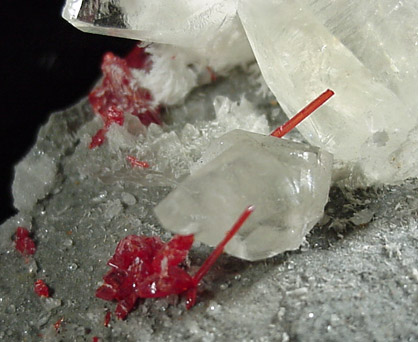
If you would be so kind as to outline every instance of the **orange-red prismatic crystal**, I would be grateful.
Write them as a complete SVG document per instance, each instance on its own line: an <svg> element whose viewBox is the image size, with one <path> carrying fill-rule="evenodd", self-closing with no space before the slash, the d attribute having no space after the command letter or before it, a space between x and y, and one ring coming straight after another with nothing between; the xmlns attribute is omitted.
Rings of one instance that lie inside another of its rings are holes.
<svg viewBox="0 0 418 342"><path fill-rule="evenodd" d="M323 104L331 97L335 94L332 90L328 89L305 107L289 120L284 124L280 126L270 134L273 136L281 138L289 132L294 128L302 121L311 114Z"/></svg>

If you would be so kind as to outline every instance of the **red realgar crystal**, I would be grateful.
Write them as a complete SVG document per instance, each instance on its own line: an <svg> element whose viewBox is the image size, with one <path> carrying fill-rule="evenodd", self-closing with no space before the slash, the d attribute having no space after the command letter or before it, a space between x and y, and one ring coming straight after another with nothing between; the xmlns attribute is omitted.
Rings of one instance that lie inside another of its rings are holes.
<svg viewBox="0 0 418 342"><path fill-rule="evenodd" d="M54 324L54 327L57 333L59 331L64 320L64 318L63 317L59 318Z"/></svg>
<svg viewBox="0 0 418 342"><path fill-rule="evenodd" d="M275 129L270 135L276 137L281 138L289 132L294 128L301 122L310 115L327 101L334 95L334 91L328 89L314 100L311 102L295 115L284 124Z"/></svg>
<svg viewBox="0 0 418 342"><path fill-rule="evenodd" d="M147 168L151 167L150 166L148 162L144 161L142 161L133 156L129 155L126 158L128 162L129 162L132 167Z"/></svg>
<svg viewBox="0 0 418 342"><path fill-rule="evenodd" d="M41 297L46 297L47 299L50 295L49 287L45 284L43 280L40 279L35 282L34 289L36 294Z"/></svg>
<svg viewBox="0 0 418 342"><path fill-rule="evenodd" d="M29 232L26 228L22 227L18 227L15 234L15 247L22 255L26 256L33 255L36 251L36 247L34 242L30 236Z"/></svg>
<svg viewBox="0 0 418 342"><path fill-rule="evenodd" d="M96 292L96 296L105 300L114 300L118 301L115 313L118 318L123 319L134 307L138 298L162 297L173 293L178 294L184 291L191 283L191 277L179 265L184 259L193 242L193 236L177 236L165 245L158 237L149 237L130 235L120 241L113 256L107 264L113 268L103 277L104 283Z"/></svg>
<svg viewBox="0 0 418 342"><path fill-rule="evenodd" d="M89 147L94 148L101 145L104 142L106 133L113 123L123 125L124 121L124 115L127 113L138 117L143 124L147 126L152 123L161 124L160 112L160 108L153 103L151 94L147 89L143 88L133 76L131 70L135 68L149 71L151 66L151 62L148 55L143 48L137 47L124 59L116 56L112 52L105 53L102 64L102 70L104 77L101 85L95 88L89 95L89 100L96 114L101 116L104 123L104 127L98 131L92 139Z"/></svg>
<svg viewBox="0 0 418 342"><path fill-rule="evenodd" d="M104 322L104 326L107 327L108 327L109 324L111 319L111 312L109 311L107 311L105 315Z"/></svg>
<svg viewBox="0 0 418 342"><path fill-rule="evenodd" d="M222 252L226 244L238 230L253 211L253 207L248 207L243 213L229 232L193 277L186 272L182 265L194 241L194 235L181 236L176 234L168 243L163 243L159 237L151 237L130 235L120 241L113 256L107 263L112 269L103 277L104 283L96 292L97 297L109 301L114 300L118 302L114 315L123 320L135 306L138 298L154 298L163 297L173 294L181 294L186 296L186 308L191 308L195 303L198 284Z"/></svg>

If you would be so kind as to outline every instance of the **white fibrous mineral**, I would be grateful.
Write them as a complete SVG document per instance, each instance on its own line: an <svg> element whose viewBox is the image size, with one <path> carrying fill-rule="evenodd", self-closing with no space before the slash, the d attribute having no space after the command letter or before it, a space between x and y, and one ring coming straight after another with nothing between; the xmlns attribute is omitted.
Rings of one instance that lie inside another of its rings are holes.
<svg viewBox="0 0 418 342"><path fill-rule="evenodd" d="M96 1L90 0L68 0L63 10L63 17L76 27L84 31L128 38L149 42L175 45L186 49L193 54L197 55L216 71L221 71L240 63L251 61L254 57L240 22L236 14L238 0L180 0L176 1L168 0L151 1L147 0L121 0L116 2L109 0Z"/></svg>
<svg viewBox="0 0 418 342"><path fill-rule="evenodd" d="M149 57L152 67L148 70L138 69L132 68L131 71L133 76L143 88L148 89L153 96L153 100L156 105L174 105L182 103L191 90L199 85L211 82L211 72L206 63L198 56L190 51L183 48L165 44L151 44L144 49L150 55Z"/></svg>
<svg viewBox="0 0 418 342"><path fill-rule="evenodd" d="M300 124L299 130L310 143L323 148L334 154L337 166L349 171L357 170L364 175L366 184L379 182L393 183L418 174L418 168L410 168L410 160L397 157L411 143L405 143L409 131L416 125L418 78L418 7L416 2L402 2L391 0L368 2L357 0L300 0L296 1L276 0L241 0L239 6L238 13L266 82L285 111L289 116L321 90L328 87L334 90L336 95L333 101L319 109L318 113Z"/></svg>
<svg viewBox="0 0 418 342"><path fill-rule="evenodd" d="M245 208L250 205L255 205L255 211L238 233L228 244L225 249L229 254L248 260L256 260L273 256L284 251L298 248L306 235L323 215L324 206L327 202L331 179L332 155L315 147L270 136L238 130L234 130L213 141L202 158L203 165L188 177L155 208L156 215L166 229L179 234L194 234L197 240L213 246L219 243Z"/></svg>

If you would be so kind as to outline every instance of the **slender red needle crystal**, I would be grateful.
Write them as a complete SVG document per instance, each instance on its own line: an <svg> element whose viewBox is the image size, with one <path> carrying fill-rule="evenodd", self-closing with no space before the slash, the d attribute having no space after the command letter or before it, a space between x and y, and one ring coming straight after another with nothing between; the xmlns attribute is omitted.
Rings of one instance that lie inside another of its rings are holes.
<svg viewBox="0 0 418 342"><path fill-rule="evenodd" d="M111 319L111 312L109 311L107 311L105 317L104 322L104 326L107 327L108 327L109 324Z"/></svg>
<svg viewBox="0 0 418 342"><path fill-rule="evenodd" d="M223 240L216 247L193 277L193 283L196 287L203 277L208 271L223 251L223 250L226 245L232 238L237 232L252 213L256 207L252 206L248 206L244 211L235 223L233 227L227 232Z"/></svg>
<svg viewBox="0 0 418 342"><path fill-rule="evenodd" d="M331 97L335 94L332 90L328 89L317 98L310 103L298 113L289 120L284 124L280 126L269 135L280 138L289 132L294 128L302 121L311 114Z"/></svg>
<svg viewBox="0 0 418 342"><path fill-rule="evenodd" d="M141 161L135 157L130 155L129 154L126 158L129 163L130 163L132 167L147 168L151 167L150 166L146 161Z"/></svg>

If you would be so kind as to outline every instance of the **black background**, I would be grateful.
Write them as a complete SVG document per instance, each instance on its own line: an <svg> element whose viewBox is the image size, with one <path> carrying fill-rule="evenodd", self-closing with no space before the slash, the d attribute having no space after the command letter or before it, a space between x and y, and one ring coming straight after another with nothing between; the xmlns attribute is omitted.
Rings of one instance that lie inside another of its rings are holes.
<svg viewBox="0 0 418 342"><path fill-rule="evenodd" d="M65 0L29 1L3 0L0 26L2 34L0 56L1 87L0 112L0 157L1 163L0 198L0 223L15 213L12 205L11 190L14 166L28 151L35 141L40 125L45 123L50 113L70 106L86 95L100 75L101 56L107 51L112 51L119 55L124 56L136 42L130 40L83 33L72 26L61 18L61 10Z"/></svg>

